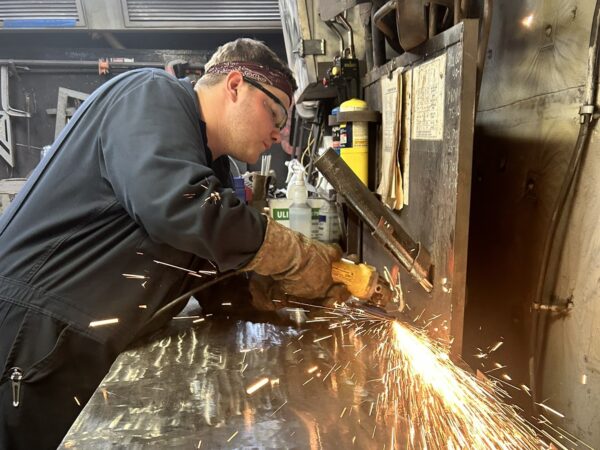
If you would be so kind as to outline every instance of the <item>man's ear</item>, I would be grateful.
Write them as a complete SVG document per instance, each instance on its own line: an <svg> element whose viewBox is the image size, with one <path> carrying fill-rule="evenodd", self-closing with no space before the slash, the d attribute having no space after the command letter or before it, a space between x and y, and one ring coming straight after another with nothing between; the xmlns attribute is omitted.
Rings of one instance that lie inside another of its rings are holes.
<svg viewBox="0 0 600 450"><path fill-rule="evenodd" d="M231 101L235 102L238 100L239 90L243 83L243 77L241 73L237 71L233 71L228 73L225 81L225 87L227 96Z"/></svg>

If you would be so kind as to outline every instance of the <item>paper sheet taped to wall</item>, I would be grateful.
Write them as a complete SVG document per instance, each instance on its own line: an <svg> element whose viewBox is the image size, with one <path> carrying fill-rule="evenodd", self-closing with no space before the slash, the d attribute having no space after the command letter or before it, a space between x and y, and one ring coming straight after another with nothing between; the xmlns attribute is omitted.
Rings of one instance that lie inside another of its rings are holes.
<svg viewBox="0 0 600 450"><path fill-rule="evenodd" d="M446 52L438 57L413 69L412 80L412 96L413 100L412 107L412 129L411 138L414 140L443 140L444 120L445 82L446 74Z"/></svg>

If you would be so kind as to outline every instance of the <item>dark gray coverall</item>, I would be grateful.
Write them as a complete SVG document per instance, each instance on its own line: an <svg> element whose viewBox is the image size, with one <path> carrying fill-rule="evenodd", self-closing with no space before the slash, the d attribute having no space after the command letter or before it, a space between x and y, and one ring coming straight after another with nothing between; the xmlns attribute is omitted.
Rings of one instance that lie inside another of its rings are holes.
<svg viewBox="0 0 600 450"><path fill-rule="evenodd" d="M197 98L189 82L176 79L161 70L139 69L122 75L104 84L82 105L63 133L0 221L0 450L55 448L118 355L145 328L152 313L203 280L155 262L160 261L192 270L210 269L209 259L222 271L238 268L251 260L264 239L266 220L256 211L241 203L226 186L229 182L229 163L225 157L212 161L201 122ZM91 321L119 318L116 324L90 328ZM125 278L123 274L144 275L145 280ZM220 193L220 201L206 199L214 192Z"/></svg>

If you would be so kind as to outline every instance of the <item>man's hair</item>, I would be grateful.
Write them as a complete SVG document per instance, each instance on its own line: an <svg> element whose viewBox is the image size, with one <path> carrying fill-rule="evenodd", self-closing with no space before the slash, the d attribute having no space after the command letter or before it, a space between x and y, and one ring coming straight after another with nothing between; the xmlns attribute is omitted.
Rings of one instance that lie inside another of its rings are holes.
<svg viewBox="0 0 600 450"><path fill-rule="evenodd" d="M256 63L278 71L285 75L293 89L297 90L297 85L292 72L282 60L270 49L263 42L248 38L238 38L219 47L209 60L205 65L205 70L218 63L233 61L241 62L244 61ZM222 74L205 74L196 82L201 86L211 86L216 84L227 75Z"/></svg>

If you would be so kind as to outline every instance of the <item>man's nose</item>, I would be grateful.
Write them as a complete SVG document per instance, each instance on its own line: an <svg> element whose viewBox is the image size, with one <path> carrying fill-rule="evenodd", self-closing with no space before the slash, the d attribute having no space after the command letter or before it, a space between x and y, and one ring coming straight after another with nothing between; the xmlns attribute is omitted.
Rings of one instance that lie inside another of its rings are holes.
<svg viewBox="0 0 600 450"><path fill-rule="evenodd" d="M278 144L281 143L281 132L278 128L274 128L274 130L272 133L271 137L273 142Z"/></svg>

